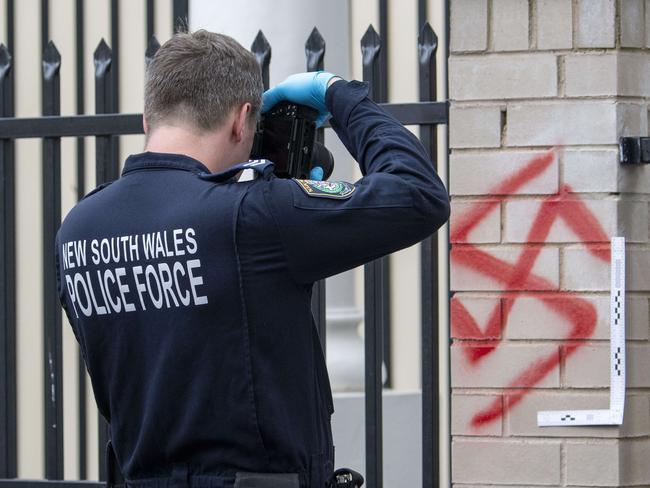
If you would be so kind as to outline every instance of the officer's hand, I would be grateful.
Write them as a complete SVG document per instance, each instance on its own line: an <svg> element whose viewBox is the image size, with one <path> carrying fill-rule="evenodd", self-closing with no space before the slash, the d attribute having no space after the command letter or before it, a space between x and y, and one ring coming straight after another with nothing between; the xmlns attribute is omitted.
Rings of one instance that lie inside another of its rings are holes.
<svg viewBox="0 0 650 488"><path fill-rule="evenodd" d="M330 115L325 103L325 97L328 83L335 75L324 71L314 72L300 73L292 75L276 86L266 91L263 96L263 101L262 112L266 112L275 105L280 102L285 100L300 104L306 105L318 110L319 114L316 125L320 126L325 122Z"/></svg>

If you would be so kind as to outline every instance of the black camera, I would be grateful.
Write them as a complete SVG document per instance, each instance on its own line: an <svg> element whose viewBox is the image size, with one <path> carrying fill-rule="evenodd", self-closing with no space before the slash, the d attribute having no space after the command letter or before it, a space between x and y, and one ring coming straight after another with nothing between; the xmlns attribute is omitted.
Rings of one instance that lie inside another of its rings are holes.
<svg viewBox="0 0 650 488"><path fill-rule="evenodd" d="M275 163L274 173L279 177L286 178L309 179L311 170L319 165L323 170L323 180L328 179L334 169L334 160L332 155L323 144L315 141L318 112L310 107L289 102L280 102L262 115L258 123L251 153L250 159L266 159Z"/></svg>

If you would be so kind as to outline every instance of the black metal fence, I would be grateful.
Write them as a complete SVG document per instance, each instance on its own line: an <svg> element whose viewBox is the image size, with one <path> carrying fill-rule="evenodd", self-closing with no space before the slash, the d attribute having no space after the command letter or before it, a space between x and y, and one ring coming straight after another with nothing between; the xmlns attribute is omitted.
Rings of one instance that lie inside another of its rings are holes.
<svg viewBox="0 0 650 488"><path fill-rule="evenodd" d="M59 52L51 41L44 46L42 62L42 118L14 118L12 56L13 31L8 46L0 45L0 249L0 488L36 486L99 486L96 482L63 482L62 326L51 253L55 235L61 220L61 137L77 137L77 167L78 199L84 195L84 136L94 136L96 141L96 181L97 185L119 177L118 136L143 133L141 114L117 114L118 102L117 66L114 52L103 39L94 51L95 83L95 115L60 116ZM16 344L15 181L14 140L21 138L42 138L43 246L43 311L44 341L45 481L17 480ZM382 420L382 362L388 358L389 350L386 346L389 328L389 260L387 256L365 266L365 295L366 481L369 488L379 488L383 485ZM422 243L422 482L424 487L437 486L439 473L438 350L438 284L437 240L434 236ZM436 125L448 123L447 102L436 102L436 65L437 37L428 23L423 25L418 41L420 102L410 103L383 103L384 108L406 125L419 125L422 141L435 164L437 152ZM369 81L371 98L384 102L387 73L381 62L381 38L371 25L361 40L364 81ZM85 370L80 360L79 375L79 478L85 480L87 473L85 388ZM325 41L315 27L305 44L306 68L310 71L324 68ZM325 349L325 285L319 282L314 289L312 307L322 343ZM271 47L260 30L251 48L262 68L264 84L268 88ZM107 424L99 415L99 480L105 480L108 474L104 453L107 437ZM187 16L187 1L174 1L174 19ZM153 0L147 0L147 34L153 33ZM144 59L150 60L160 45L152 35ZM77 96L77 113L84 113L83 96ZM117 2L111 2L113 18L118 19ZM84 80L77 78L77 92L83 93ZM77 1L77 15L83 16L83 1ZM8 0L8 17L13 16L13 0Z"/></svg>

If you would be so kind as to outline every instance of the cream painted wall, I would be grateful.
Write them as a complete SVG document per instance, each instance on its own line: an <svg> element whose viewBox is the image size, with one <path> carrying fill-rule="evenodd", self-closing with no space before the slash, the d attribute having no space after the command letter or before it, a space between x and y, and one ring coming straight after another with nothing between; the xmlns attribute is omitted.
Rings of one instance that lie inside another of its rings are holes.
<svg viewBox="0 0 650 488"><path fill-rule="evenodd" d="M18 395L17 402L18 424L18 445L19 477L42 477L42 459L43 403L42 399L43 369L41 349L42 335L41 262L40 229L34 226L41 221L40 172L40 143L24 140L16 142L16 199L17 217L16 221L17 287L17 351ZM40 114L40 85L34 82L40 78L40 44L34 42L32 29L16 29L15 43L16 116L34 116ZM15 4L16 25L27 24L33 19L38 19L40 9L38 0L25 0Z"/></svg>

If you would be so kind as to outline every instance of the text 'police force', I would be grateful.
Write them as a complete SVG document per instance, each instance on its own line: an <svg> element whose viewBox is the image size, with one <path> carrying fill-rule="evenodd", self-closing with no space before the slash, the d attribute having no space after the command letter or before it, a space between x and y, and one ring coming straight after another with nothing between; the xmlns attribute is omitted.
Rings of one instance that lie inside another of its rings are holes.
<svg viewBox="0 0 650 488"><path fill-rule="evenodd" d="M172 261L168 259L196 255L198 248L195 231L191 228L160 231L142 234L128 235L98 239L69 241L61 244L61 253L66 285L77 319L80 313L87 316L146 310L148 306L158 309L175 307L204 305L208 303L208 297L200 295L199 286L203 285L200 259L181 258ZM166 260L167 261L147 264L141 261ZM130 266L111 266L128 263Z"/></svg>

